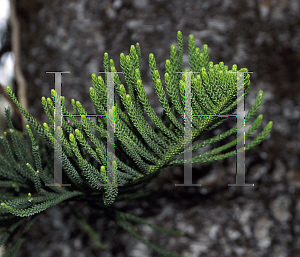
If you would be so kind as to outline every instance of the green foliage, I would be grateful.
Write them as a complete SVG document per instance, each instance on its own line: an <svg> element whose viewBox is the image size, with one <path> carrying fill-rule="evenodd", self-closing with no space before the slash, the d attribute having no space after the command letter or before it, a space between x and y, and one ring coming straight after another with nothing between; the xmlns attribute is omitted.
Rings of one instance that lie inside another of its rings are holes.
<svg viewBox="0 0 300 257"><path fill-rule="evenodd" d="M118 211L110 206L115 202L132 199L149 194L149 189L145 190L145 186L164 168L184 164L184 160L177 157L184 153L185 73L178 73L183 71L183 40L180 30L177 35L178 49L172 44L170 51L170 58L165 63L164 83L167 93L166 95L153 53L149 55L149 65L157 97L163 109L161 114L157 115L151 106L143 85L141 75L141 53L139 45L131 46L129 55L120 54L120 63L128 89L122 84L113 62L105 52L104 57L104 70L113 72L114 86L120 100L114 105L115 143L115 157L112 174L108 172L106 157L107 127L107 98L108 74L103 78L92 73L92 83L94 87L90 87L90 94L96 113L105 117L97 117L95 121L89 116L79 101L71 100L73 111L72 115L65 107L65 98L61 97L63 114L62 123L63 129L54 126L54 112L55 98L59 97L55 91L51 90L52 99L43 97L42 104L50 122L41 125L20 105L11 89L7 86L7 92L28 121L26 133L20 134L13 128L9 108L5 110L11 141L8 140L6 131L0 138L4 151L0 158L0 230L3 234L0 239L0 245L6 244L5 257L15 255L38 214L46 209L63 201L81 201L94 208L114 221L134 236L156 251L167 256L179 256L157 247L138 235L129 221L142 223L160 231L177 235L183 235L183 233L157 227L138 217ZM239 124L228 131L208 139L201 141L202 136L225 121L225 117L211 116L199 116L205 114L216 115L233 113L244 97L237 98L237 66L233 65L231 70L222 62L215 64L209 61L208 45L203 45L202 50L195 46L194 38L190 34L188 43L189 55L189 63L191 75L193 116L192 123L192 151L219 141L235 133L244 123ZM244 138L240 137L231 142L192 157L193 164L220 160L236 154L236 150L220 153L233 147ZM54 135L55 129L62 134L62 147L61 158L63 170L63 182L72 185L67 187L57 184L52 186L54 174L54 149L59 149ZM104 247L95 233L73 206L69 205L82 227L95 240L100 247ZM269 135L273 122L269 122L260 134L245 146L247 150L257 145ZM259 91L256 101L245 117L246 124L255 115L261 104L264 92ZM257 130L263 118L260 114L245 134L246 139ZM250 84L250 73L244 73L245 96L248 92ZM14 241L23 223L27 224L21 236ZM152 128L145 118L146 113L155 124ZM240 72L247 72L247 68L241 68ZM75 114L81 115L80 120L76 119ZM245 149L238 149L239 153Z"/></svg>

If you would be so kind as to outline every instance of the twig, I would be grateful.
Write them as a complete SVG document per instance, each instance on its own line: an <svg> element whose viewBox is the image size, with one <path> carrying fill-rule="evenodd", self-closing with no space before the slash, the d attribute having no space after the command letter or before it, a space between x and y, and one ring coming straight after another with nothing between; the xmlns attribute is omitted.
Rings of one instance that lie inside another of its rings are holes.
<svg viewBox="0 0 300 257"><path fill-rule="evenodd" d="M22 118L20 119L25 118L26 121L26 119L19 109L12 100L4 89L4 88L1 84L0 82L0 92L4 97L10 104L12 107L18 114L18 115ZM42 125L43 123L44 122L40 120L36 118L35 118L37 121L38 122Z"/></svg>
<svg viewBox="0 0 300 257"><path fill-rule="evenodd" d="M14 103L7 93L4 89L1 83L0 85L0 92L4 97L10 104L13 108L19 115L21 117L23 116L21 112Z"/></svg>

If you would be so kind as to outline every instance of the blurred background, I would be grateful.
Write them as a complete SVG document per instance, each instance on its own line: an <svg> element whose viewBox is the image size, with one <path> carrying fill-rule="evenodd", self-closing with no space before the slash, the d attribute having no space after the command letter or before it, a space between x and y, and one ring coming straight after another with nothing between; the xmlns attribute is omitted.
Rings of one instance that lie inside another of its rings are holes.
<svg viewBox="0 0 300 257"><path fill-rule="evenodd" d="M221 161L193 166L193 182L202 184L202 187L174 187L183 182L183 166L165 170L148 186L155 186L157 190L153 195L126 204L122 202L116 204L117 208L140 216L161 227L184 231L187 235L179 237L168 236L138 224L138 232L151 242L163 248L189 257L218 256L300 256L300 141L300 0L213 0L187 1L171 0L141 0L63 1L19 0L15 9L20 27L20 42L19 65L27 85L25 97L28 103L28 111L39 120L48 122L41 103L41 96L50 97L50 91L54 86L54 75L44 71L72 71L62 75L62 93L66 98L67 109L71 110L71 99L79 100L88 113L94 113L89 95L91 84L91 74L103 70L103 53L107 52L120 71L119 60L120 53L129 54L130 45L140 44L143 59L142 74L143 83L152 104L158 114L162 110L156 98L148 64L149 53L154 54L160 75L163 79L165 61L170 55L170 46L177 43L176 34L178 30L182 31L184 43L184 68L188 68L188 36L193 33L197 48L208 43L211 61L215 63L223 62L231 68L236 63L239 69L245 67L252 71L250 90L245 102L246 112L252 106L259 90L264 90L264 100L258 113L264 116L260 131L272 120L274 125L270 136L258 146L246 153L246 183L254 183L255 187L228 187L235 183L236 165L235 157ZM94 211L82 205L78 206L92 226L98 231L107 249L101 250L85 235L69 212L68 208L62 203L41 214L17 257L42 256L114 256L118 257L133 256L160 256L110 222L106 222ZM9 23L9 1L0 0L1 60L0 81L3 87L10 86L16 94L21 88L13 71L14 55L11 47L13 26ZM5 129L4 108L10 104L0 93L1 135ZM229 119L222 126L209 133L207 137L222 133L235 125L235 120ZM14 126L22 131L22 124L18 113L14 111Z"/></svg>

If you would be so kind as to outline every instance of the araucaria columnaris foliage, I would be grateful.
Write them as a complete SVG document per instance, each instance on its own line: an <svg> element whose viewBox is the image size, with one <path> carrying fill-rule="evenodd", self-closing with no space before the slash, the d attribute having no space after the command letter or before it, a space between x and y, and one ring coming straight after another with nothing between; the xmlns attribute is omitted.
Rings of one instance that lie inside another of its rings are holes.
<svg viewBox="0 0 300 257"><path fill-rule="evenodd" d="M141 72L142 58L139 44L131 46L129 55L120 54L120 64L126 83L126 88L121 82L113 61L109 59L108 54L104 53L104 71L112 73L115 93L118 97L111 112L113 116L109 117L107 107L107 90L110 73L106 73L103 78L92 73L92 85L90 95L96 113L100 117L89 117L79 101L72 100L73 112L69 112L65 106L65 98L61 97L62 115L62 129L55 126L54 114L55 98L59 96L55 90L51 90L52 99L43 97L42 104L50 122L41 125L20 105L11 89L7 86L7 92L29 122L23 134L17 132L12 125L9 107L5 111L9 129L0 139L4 151L0 156L0 233L0 245L5 244L5 257L15 256L39 213L63 201L67 204L89 236L101 247L105 247L100 241L96 232L89 226L76 208L76 204L70 205L69 200L82 202L99 211L100 216L105 216L115 221L120 226L156 251L167 256L182 256L167 251L152 244L139 235L130 221L146 224L154 229L174 235L183 235L183 233L158 227L136 216L118 211L112 204L119 201L128 200L150 194L151 190L145 190L145 186L162 170L167 167L184 164L185 160L181 157L185 148L185 94L186 86L185 75L190 74L192 91L191 97L192 115L191 138L193 151L221 140L235 133L242 126L244 122L221 134L205 140L200 140L206 132L216 128L228 118L216 115L233 114L245 96L238 97L237 71L244 72L244 91L247 96L250 84L250 75L245 67L238 70L236 64L230 69L222 62L215 64L209 61L208 45L203 45L201 50L195 44L193 35L189 35L189 70L183 70L183 45L182 32L177 32L178 47L171 45L170 58L165 61L165 74L159 73L153 53L149 55L149 65L157 98L164 110L158 116L151 106L142 82ZM236 150L228 150L244 139L244 135L230 142L192 157L192 164L216 161L236 155ZM60 143L55 140L55 130L61 131L61 147L62 178L63 184L71 184L71 186L53 185L54 177L54 153ZM107 127L109 119L114 125L114 158L110 174L107 168L107 148L108 132ZM273 122L269 122L265 128L244 148L247 150L257 145L268 136ZM259 91L255 102L245 117L246 124L255 115L262 102L263 92ZM245 133L245 140L259 128L263 115L259 115ZM144 116L149 116L155 125L150 126ZM211 116L200 116L207 113ZM242 147L238 152L245 151ZM21 229L22 233L16 233Z"/></svg>

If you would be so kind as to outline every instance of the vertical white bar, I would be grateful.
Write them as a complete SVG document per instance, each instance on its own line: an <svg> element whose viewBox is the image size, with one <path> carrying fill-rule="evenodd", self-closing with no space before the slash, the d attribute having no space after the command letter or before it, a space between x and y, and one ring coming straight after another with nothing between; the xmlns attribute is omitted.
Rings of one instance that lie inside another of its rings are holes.
<svg viewBox="0 0 300 257"><path fill-rule="evenodd" d="M245 106L244 100L245 100L244 79L244 72L237 72L237 99L243 95L243 99L240 104L237 108L237 124L242 123L240 122L244 121L244 126L243 126L237 130L237 138L242 135L244 138L244 140L237 142L236 149L236 151L241 148L245 148ZM254 186L254 184L245 184L245 149L243 152L239 153L237 153L236 160L237 167L236 184L228 184L228 186Z"/></svg>
<svg viewBox="0 0 300 257"><path fill-rule="evenodd" d="M114 122L114 73L112 72L107 72L108 83L107 84L107 175L108 179L107 183L115 185L115 176L114 171L113 162L115 159L114 135L114 130L115 126Z"/></svg>
<svg viewBox="0 0 300 257"><path fill-rule="evenodd" d="M54 120L54 131L55 135L54 148L54 179L53 184L46 184L46 186L71 186L71 184L62 184L62 132L63 134L62 127L62 117L61 96L61 89L62 85L61 80L61 74L64 73L70 73L70 71L65 71L67 72L45 72L48 73L54 73L55 85L55 91L57 96L55 96Z"/></svg>
<svg viewBox="0 0 300 257"><path fill-rule="evenodd" d="M185 148L184 155L184 184L191 185L192 185L192 165L191 161L192 155L192 151L187 151L189 144L190 143L192 138L191 127L192 123L191 120L192 116L191 111L192 111L191 106L191 73L189 72L185 72L185 108L184 106L185 112L185 121L184 142L184 150Z"/></svg>
<svg viewBox="0 0 300 257"><path fill-rule="evenodd" d="M191 143L192 145L192 116L191 95L191 72L185 72L185 115L184 113L185 121L184 143L184 184L175 184L175 186L201 186L201 184L193 184L192 181L192 150L188 150Z"/></svg>

